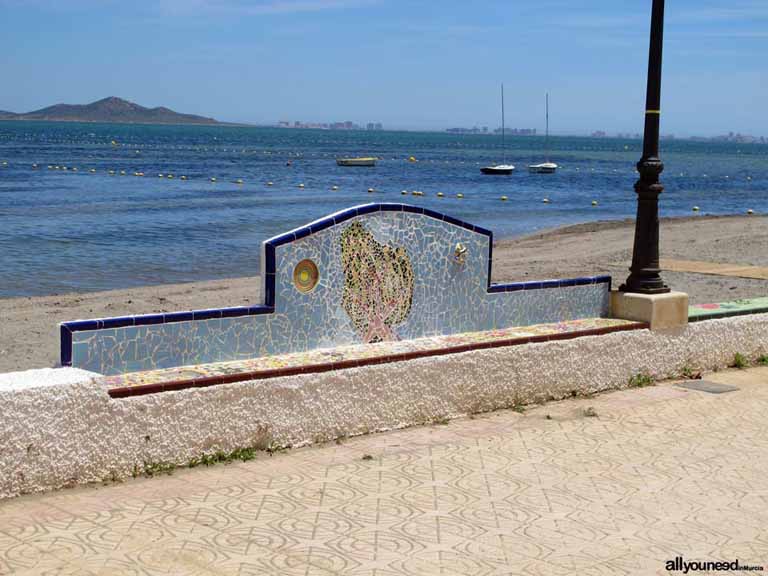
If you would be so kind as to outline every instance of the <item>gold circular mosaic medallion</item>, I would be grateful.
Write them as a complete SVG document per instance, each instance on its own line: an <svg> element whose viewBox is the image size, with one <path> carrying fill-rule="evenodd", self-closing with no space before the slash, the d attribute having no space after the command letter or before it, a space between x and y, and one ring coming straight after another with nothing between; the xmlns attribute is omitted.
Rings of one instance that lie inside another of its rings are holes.
<svg viewBox="0 0 768 576"><path fill-rule="evenodd" d="M318 283L319 277L319 272L315 263L309 259L304 259L298 263L294 269L293 276L294 285L299 292L308 293L312 291Z"/></svg>

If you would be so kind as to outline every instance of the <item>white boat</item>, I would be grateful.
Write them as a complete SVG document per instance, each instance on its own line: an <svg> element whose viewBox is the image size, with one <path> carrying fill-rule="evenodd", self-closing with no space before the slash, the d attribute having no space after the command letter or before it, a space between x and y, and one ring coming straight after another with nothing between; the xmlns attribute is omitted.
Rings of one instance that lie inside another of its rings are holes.
<svg viewBox="0 0 768 576"><path fill-rule="evenodd" d="M545 115L546 119L545 138L545 147L546 161L542 163L529 165L528 168L530 173L549 174L553 173L557 170L558 166L557 164L549 160L548 128L549 113L548 104L548 92L546 96Z"/></svg>
<svg viewBox="0 0 768 576"><path fill-rule="evenodd" d="M500 164L496 165L488 166L480 168L483 174L498 175L508 175L512 173L515 169L514 165L504 164Z"/></svg>
<svg viewBox="0 0 768 576"><path fill-rule="evenodd" d="M372 167L376 165L377 157L358 157L356 158L340 158L336 159L337 166L353 166L368 167Z"/></svg>
<svg viewBox="0 0 768 576"><path fill-rule="evenodd" d="M501 164L486 166L481 168L481 173L489 175L510 175L515 169L514 165L506 164L505 132L504 101L504 89L502 83L501 90L502 131L502 138L503 160Z"/></svg>
<svg viewBox="0 0 768 576"><path fill-rule="evenodd" d="M558 167L557 163L549 162L544 162L544 163L529 165L529 172L534 173L544 174L549 173L554 173Z"/></svg>

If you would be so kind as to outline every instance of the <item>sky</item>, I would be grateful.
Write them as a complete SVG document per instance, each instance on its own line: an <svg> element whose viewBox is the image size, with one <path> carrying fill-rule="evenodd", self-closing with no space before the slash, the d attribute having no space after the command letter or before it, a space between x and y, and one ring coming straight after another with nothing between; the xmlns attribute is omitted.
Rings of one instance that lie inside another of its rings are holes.
<svg viewBox="0 0 768 576"><path fill-rule="evenodd" d="M553 133L642 132L651 0L155 0L0 0L0 110L26 112L56 103L86 103L108 96L119 96L146 106L166 106L181 112L200 114L226 121L271 124L281 120L382 122L386 128L439 130L455 126L500 126L499 85L505 83L507 127L544 127L544 94L550 92L550 125ZM768 136L768 0L667 0L662 93L662 132L680 136L721 134L729 131Z"/></svg>

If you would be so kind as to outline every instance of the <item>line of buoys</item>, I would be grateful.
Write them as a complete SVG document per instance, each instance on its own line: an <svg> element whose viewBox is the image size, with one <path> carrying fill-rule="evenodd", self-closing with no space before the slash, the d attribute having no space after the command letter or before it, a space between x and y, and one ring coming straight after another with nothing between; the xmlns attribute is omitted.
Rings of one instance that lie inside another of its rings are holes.
<svg viewBox="0 0 768 576"><path fill-rule="evenodd" d="M412 195L415 196L423 196L423 192L421 191L414 190L413 192L412 190Z"/></svg>

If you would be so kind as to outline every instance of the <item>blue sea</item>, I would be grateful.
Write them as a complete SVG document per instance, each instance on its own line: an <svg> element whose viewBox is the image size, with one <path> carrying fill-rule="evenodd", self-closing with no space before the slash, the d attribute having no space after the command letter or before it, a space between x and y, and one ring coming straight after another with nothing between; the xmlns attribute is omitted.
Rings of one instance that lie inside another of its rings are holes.
<svg viewBox="0 0 768 576"><path fill-rule="evenodd" d="M550 137L551 159L561 165L556 175L529 175L526 165L544 160L544 137L507 137L506 156L519 170L509 177L482 176L480 165L502 161L501 137L408 132L352 132L221 126L164 126L0 121L0 297L43 295L255 275L259 273L260 243L267 238L343 208L369 202L405 202L425 206L492 229L497 237L511 237L571 223L635 216L634 166L641 154L640 140ZM690 215L695 204L702 215L768 211L768 145L673 141L662 141L664 193L660 203L662 216ZM335 156L380 156L376 168L344 168L335 165Z"/></svg>

